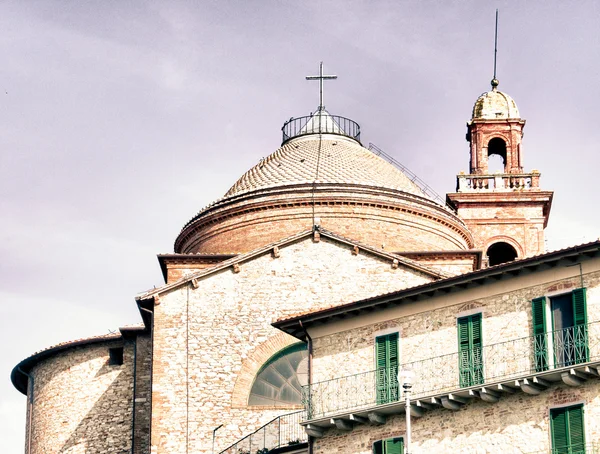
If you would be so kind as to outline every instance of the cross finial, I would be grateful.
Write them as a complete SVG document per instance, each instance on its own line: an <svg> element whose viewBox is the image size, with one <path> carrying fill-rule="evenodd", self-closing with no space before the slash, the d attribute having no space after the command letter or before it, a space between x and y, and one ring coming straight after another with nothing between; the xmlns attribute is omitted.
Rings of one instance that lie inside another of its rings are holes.
<svg viewBox="0 0 600 454"><path fill-rule="evenodd" d="M337 75L323 75L323 62L320 62L320 72L318 76L306 76L306 80L319 80L320 90L320 101L318 110L321 111L325 109L323 101L323 81L328 80L337 79Z"/></svg>

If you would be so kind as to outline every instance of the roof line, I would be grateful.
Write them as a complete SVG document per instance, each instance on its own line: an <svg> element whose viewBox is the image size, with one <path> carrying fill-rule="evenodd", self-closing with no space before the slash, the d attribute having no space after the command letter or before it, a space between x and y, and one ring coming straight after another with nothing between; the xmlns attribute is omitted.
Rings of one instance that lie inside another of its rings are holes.
<svg viewBox="0 0 600 454"><path fill-rule="evenodd" d="M325 309L285 319L278 320L271 325L292 335L305 331L299 322L304 326L308 323L312 323L352 312L357 312L367 307L371 308L379 306L385 306L392 301L397 301L445 288L454 288L461 285L496 275L522 271L528 267L558 260L571 256L579 256L593 251L596 255L600 250L600 240L583 244L511 262L506 263L437 281L353 302L343 305ZM293 329L296 325L300 329Z"/></svg>
<svg viewBox="0 0 600 454"><path fill-rule="evenodd" d="M222 270L234 265L245 262L263 254L277 246L293 242L313 234L313 230L305 230L289 237L277 241L243 254L237 255L214 266L189 274L174 282L140 293L135 297L136 301L140 301L147 300L166 292L177 288L186 284L194 280ZM363 249L374 255L386 258L392 261L397 260L398 263L427 275L435 279L443 279L449 275L402 256L385 252L363 244L359 242L342 236L326 229L318 228L320 235L345 244L358 247Z"/></svg>

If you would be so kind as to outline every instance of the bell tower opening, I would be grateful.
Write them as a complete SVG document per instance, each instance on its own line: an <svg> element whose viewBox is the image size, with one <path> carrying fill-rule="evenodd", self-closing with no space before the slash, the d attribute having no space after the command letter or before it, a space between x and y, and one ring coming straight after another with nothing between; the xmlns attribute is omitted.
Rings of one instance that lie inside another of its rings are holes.
<svg viewBox="0 0 600 454"><path fill-rule="evenodd" d="M490 140L487 147L488 153L488 172L491 174L500 172L501 173L508 173L507 168L507 156L506 152L507 152L506 142L502 139L497 137Z"/></svg>
<svg viewBox="0 0 600 454"><path fill-rule="evenodd" d="M489 266L493 266L515 260L518 256L517 252L514 247L509 244L505 242L498 242L493 244L488 248L487 253L488 258L489 262Z"/></svg>

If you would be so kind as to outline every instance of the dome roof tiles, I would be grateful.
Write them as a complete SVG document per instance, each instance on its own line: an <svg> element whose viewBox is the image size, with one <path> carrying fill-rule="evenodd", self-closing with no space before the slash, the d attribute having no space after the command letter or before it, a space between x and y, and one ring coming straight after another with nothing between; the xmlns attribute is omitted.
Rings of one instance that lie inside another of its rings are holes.
<svg viewBox="0 0 600 454"><path fill-rule="evenodd" d="M477 99L473 108L472 119L484 119L488 120L514 118L520 118L519 111L515 102L510 96L494 88L491 91L484 93Z"/></svg>
<svg viewBox="0 0 600 454"><path fill-rule="evenodd" d="M235 183L225 195L225 198L260 189L287 185L319 183L357 184L397 190L426 197L422 190L401 171L380 157L374 154L351 139L333 135L322 135L320 140L318 135L309 135L291 140L248 171Z"/></svg>

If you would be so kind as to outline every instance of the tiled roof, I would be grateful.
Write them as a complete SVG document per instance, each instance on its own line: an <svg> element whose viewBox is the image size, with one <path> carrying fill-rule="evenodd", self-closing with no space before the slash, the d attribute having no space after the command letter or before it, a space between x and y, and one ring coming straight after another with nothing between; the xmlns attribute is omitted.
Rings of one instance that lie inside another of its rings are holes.
<svg viewBox="0 0 600 454"><path fill-rule="evenodd" d="M245 173L224 196L228 197L255 190L278 186L317 182L320 183L358 184L393 189L427 197L420 188L401 171L383 159L377 156L351 139L332 135L323 135L320 141L318 135L310 135L293 139Z"/></svg>

